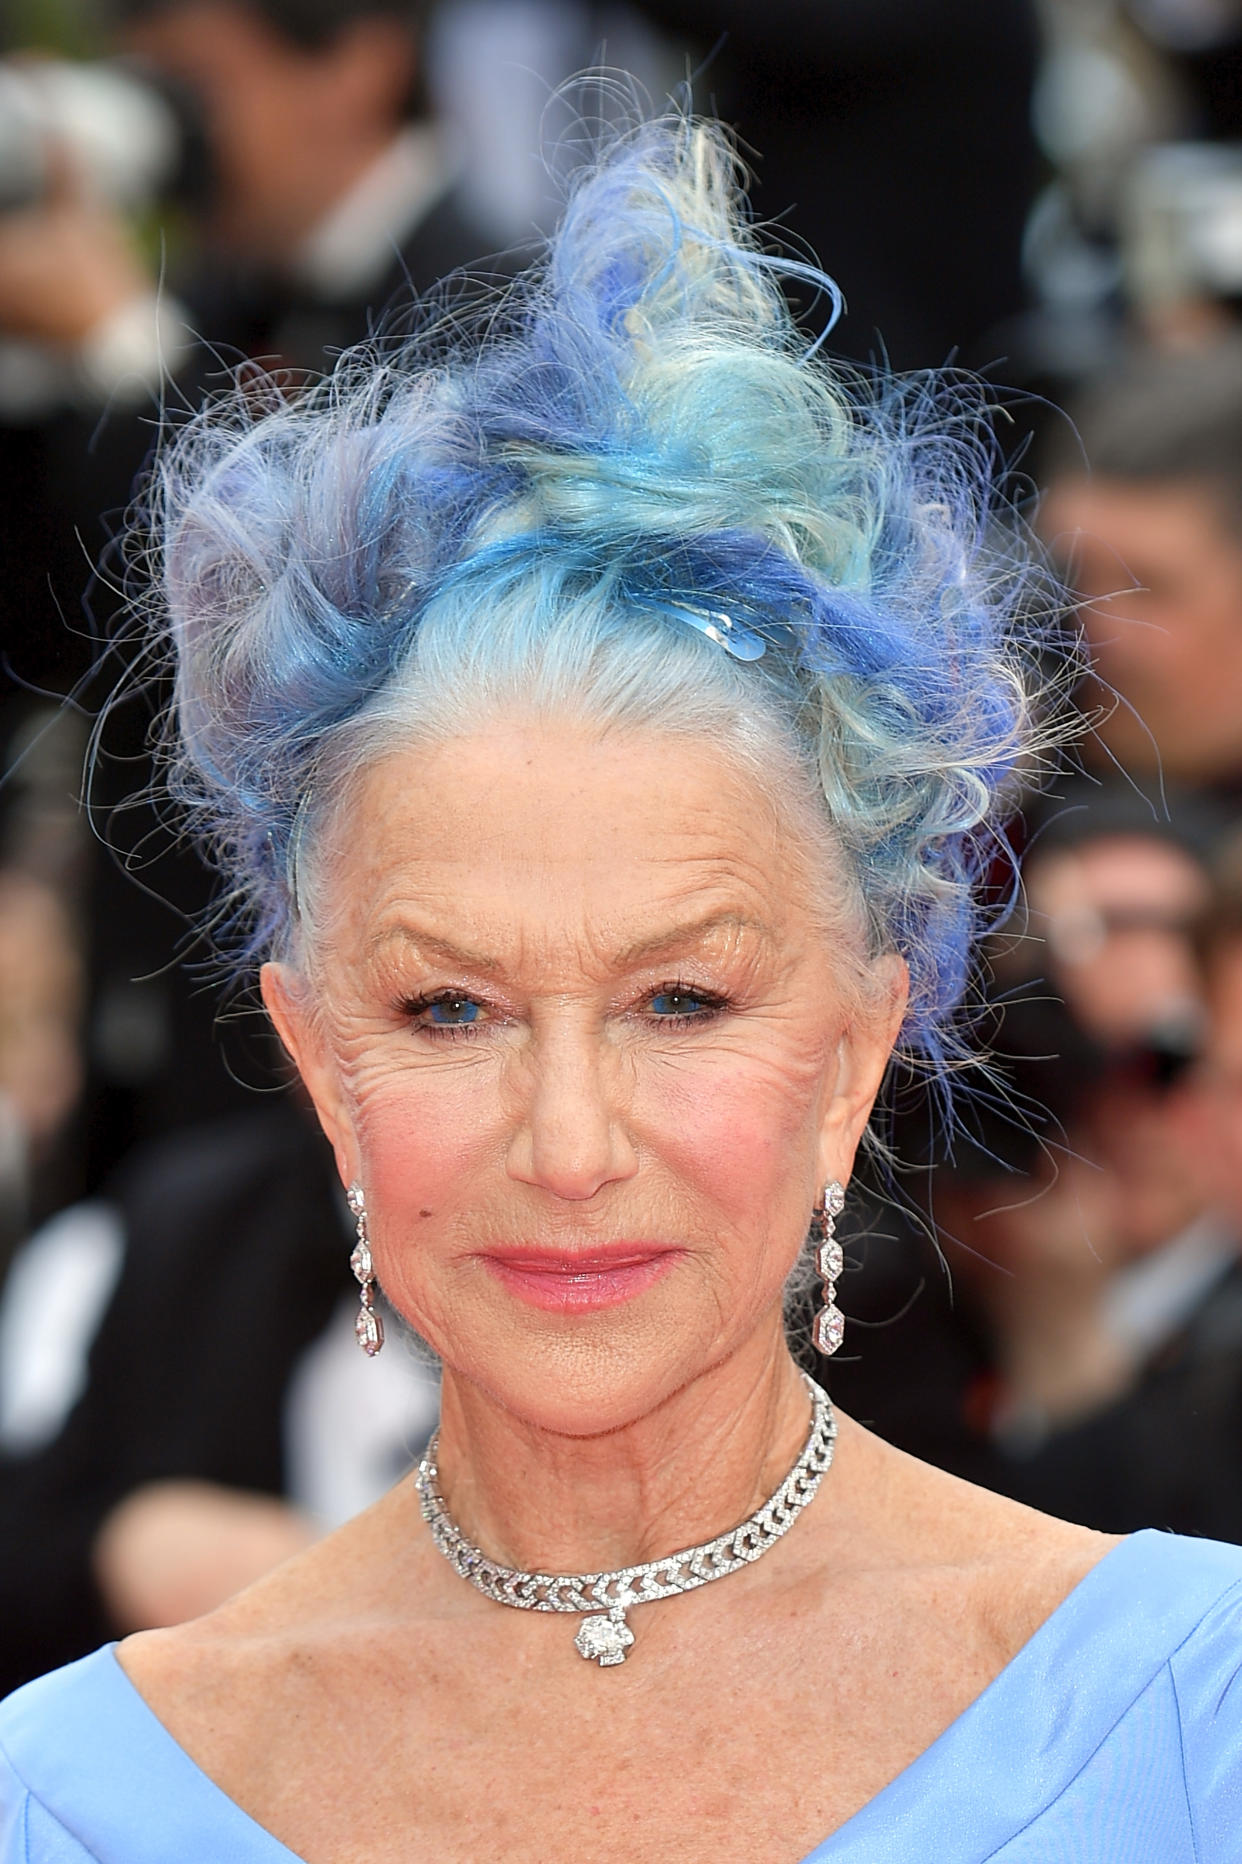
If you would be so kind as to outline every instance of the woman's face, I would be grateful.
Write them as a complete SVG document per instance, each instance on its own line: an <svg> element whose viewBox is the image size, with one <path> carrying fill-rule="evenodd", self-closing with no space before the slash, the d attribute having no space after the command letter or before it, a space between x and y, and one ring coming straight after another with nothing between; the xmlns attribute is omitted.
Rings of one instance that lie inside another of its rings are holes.
<svg viewBox="0 0 1242 1864"><path fill-rule="evenodd" d="M574 721L495 721L475 737L393 753L359 780L325 855L319 892L331 904L309 987L279 966L265 970L265 996L316 1100L344 1176L365 1188L377 1274L391 1302L442 1355L448 1375L468 1379L532 1423L581 1435L631 1421L728 1356L779 1340L781 1294L820 1186L848 1172L900 1016L904 978L892 959L860 1012L855 959L824 929L804 857L762 789L710 746L655 734L602 733Z"/></svg>

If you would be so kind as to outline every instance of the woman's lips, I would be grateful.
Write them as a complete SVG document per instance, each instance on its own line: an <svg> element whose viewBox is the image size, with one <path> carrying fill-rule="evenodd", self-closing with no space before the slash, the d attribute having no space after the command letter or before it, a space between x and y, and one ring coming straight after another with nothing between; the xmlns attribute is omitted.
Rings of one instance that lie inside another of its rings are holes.
<svg viewBox="0 0 1242 1864"><path fill-rule="evenodd" d="M481 1259L507 1290L530 1305L548 1311L577 1313L602 1309L635 1298L661 1278L681 1252L666 1245L628 1245L622 1248L566 1252L521 1251L488 1253Z"/></svg>

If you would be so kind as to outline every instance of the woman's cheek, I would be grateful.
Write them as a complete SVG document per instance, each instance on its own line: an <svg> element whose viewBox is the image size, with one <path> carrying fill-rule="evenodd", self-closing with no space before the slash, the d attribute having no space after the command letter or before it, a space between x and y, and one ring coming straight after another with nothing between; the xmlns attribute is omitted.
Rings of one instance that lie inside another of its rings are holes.
<svg viewBox="0 0 1242 1864"><path fill-rule="evenodd" d="M807 1194L812 1194L818 1115L820 1071L808 1057L713 1056L706 1066L652 1079L641 1096L643 1136L677 1179L694 1185L719 1208L729 1227L763 1236L788 1226L795 1244L800 1242ZM805 1185L794 1162L806 1158Z"/></svg>
<svg viewBox="0 0 1242 1864"><path fill-rule="evenodd" d="M383 1281L383 1258L434 1219L449 1220L478 1201L485 1159L494 1161L499 1099L493 1087L494 1070L485 1066L359 1071L353 1090L354 1118L377 1261Z"/></svg>

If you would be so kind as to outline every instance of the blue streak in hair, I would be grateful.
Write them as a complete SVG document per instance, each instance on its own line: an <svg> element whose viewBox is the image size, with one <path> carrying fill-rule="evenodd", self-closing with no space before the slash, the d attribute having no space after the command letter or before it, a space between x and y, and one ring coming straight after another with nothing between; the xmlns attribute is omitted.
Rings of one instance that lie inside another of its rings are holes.
<svg viewBox="0 0 1242 1864"><path fill-rule="evenodd" d="M1000 829L1017 770L1041 745L1036 647L1023 620L1033 575L1012 529L1001 534L980 394L962 382L852 378L810 353L787 315L777 274L808 280L840 306L836 285L812 267L761 253L746 222L732 156L720 132L676 118L638 127L577 184L543 265L483 322L448 335L434 321L400 353L380 346L343 358L333 378L303 400L256 411L253 392L208 413L167 447L159 468L157 626L171 636L178 668L171 783L226 874L239 964L287 947L295 916L288 883L290 845L317 773L417 664L422 641L463 637L483 671L501 653L554 656L597 609L600 653L632 616L634 679L655 672L664 627L687 639L718 611L764 651L750 666L703 640L699 678L734 702L737 678L753 679L756 708L777 708L815 766L835 832L852 863L879 943L903 952L912 974L906 1045L942 1070L962 1049L954 1020L981 920L979 881L1004 856Z"/></svg>

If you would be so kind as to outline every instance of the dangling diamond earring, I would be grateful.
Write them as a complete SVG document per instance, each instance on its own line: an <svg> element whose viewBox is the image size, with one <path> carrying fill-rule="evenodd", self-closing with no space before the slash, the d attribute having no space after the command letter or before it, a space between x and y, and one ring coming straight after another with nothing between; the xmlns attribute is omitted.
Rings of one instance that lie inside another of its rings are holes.
<svg viewBox="0 0 1242 1864"><path fill-rule="evenodd" d="M825 1189L822 1200L813 1211L811 1235L816 1247L816 1265L823 1282L823 1306L815 1317L813 1336L815 1347L825 1356L835 1353L842 1344L845 1327L845 1317L836 1305L836 1283L843 1271L843 1251L835 1236L835 1219L844 1209L845 1193L840 1182L832 1181Z"/></svg>
<svg viewBox="0 0 1242 1864"><path fill-rule="evenodd" d="M384 1342L383 1319L374 1307L375 1280L368 1234L365 1200L361 1186L355 1182L347 1190L347 1202L356 1219L357 1241L350 1258L351 1269L360 1285L360 1307L355 1322L355 1333L359 1346L371 1358L380 1352Z"/></svg>

